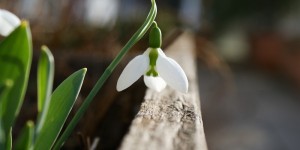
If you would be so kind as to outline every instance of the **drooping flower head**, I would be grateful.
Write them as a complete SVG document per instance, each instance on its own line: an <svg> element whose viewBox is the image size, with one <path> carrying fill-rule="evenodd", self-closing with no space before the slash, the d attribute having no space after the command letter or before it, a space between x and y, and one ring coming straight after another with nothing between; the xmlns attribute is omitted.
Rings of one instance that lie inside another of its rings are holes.
<svg viewBox="0 0 300 150"><path fill-rule="evenodd" d="M21 21L20 20L17 16L6 10L0 9L0 35L5 36L9 35L16 27L20 25Z"/></svg>
<svg viewBox="0 0 300 150"><path fill-rule="evenodd" d="M161 49L162 38L161 37L161 32L155 21L151 30L149 34L149 48L141 55L139 55L132 59L124 69L119 78L117 84L117 91L121 91L129 87L143 75L144 77L144 81L147 87L154 90L159 92L165 88L167 84L171 87L181 92L186 93L188 90L188 81L186 76L183 70L177 62L171 58L167 57Z"/></svg>

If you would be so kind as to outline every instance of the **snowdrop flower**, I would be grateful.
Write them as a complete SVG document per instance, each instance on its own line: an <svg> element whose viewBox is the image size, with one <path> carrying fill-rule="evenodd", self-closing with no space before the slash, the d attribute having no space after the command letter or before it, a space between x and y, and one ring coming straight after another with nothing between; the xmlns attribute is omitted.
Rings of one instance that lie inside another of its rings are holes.
<svg viewBox="0 0 300 150"><path fill-rule="evenodd" d="M21 21L20 20L17 16L6 10L0 9L0 35L5 36L9 35L16 27L20 25Z"/></svg>
<svg viewBox="0 0 300 150"><path fill-rule="evenodd" d="M167 84L171 87L181 92L186 93L188 90L188 81L186 76L183 70L177 62L171 58L167 57L161 49L161 32L156 23L154 22L151 30L149 36L149 48L141 55L139 55L132 59L124 69L119 78L117 84L117 91L121 91L129 87L143 75L144 77L144 81L147 87L156 91L159 92L165 88Z"/></svg>

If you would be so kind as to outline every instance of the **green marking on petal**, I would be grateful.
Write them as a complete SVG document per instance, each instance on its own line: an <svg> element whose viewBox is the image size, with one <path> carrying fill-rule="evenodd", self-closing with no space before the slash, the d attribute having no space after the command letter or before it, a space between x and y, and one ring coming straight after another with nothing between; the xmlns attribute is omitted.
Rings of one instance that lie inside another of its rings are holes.
<svg viewBox="0 0 300 150"><path fill-rule="evenodd" d="M158 50L156 48L152 48L150 52L149 53L150 66L155 67L156 66L156 62L159 54L158 55Z"/></svg>
<svg viewBox="0 0 300 150"><path fill-rule="evenodd" d="M156 67L156 63L159 53L158 55L158 50L156 48L152 48L150 52L149 53L149 61L150 59L149 65L149 69L146 74L147 76L151 76L151 75L155 77L159 75L158 74L155 67Z"/></svg>
<svg viewBox="0 0 300 150"><path fill-rule="evenodd" d="M146 75L149 76L157 77L158 75L158 74L155 68L153 67L149 67L151 68L147 71Z"/></svg>

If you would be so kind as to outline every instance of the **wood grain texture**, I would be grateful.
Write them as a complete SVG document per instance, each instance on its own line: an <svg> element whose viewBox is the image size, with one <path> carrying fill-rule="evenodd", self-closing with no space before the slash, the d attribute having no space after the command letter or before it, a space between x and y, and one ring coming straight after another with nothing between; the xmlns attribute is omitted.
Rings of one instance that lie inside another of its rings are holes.
<svg viewBox="0 0 300 150"><path fill-rule="evenodd" d="M194 38L191 34L185 32L174 41L166 50L166 55L176 60L182 67L186 73L189 81L189 90L187 94L184 94L176 91L167 86L166 89L159 93L149 89L146 92L144 100L138 113L132 123L128 133L124 138L120 148L122 150L205 150L207 149L200 108L200 103L195 59L195 50L196 50Z"/></svg>

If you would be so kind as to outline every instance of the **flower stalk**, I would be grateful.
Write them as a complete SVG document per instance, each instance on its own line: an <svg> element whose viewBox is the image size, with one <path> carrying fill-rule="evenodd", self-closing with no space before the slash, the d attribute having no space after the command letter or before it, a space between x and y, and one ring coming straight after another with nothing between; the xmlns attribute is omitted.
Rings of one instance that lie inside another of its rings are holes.
<svg viewBox="0 0 300 150"><path fill-rule="evenodd" d="M60 148L70 135L75 127L86 111L88 107L94 98L105 82L119 63L120 63L121 60L133 45L136 43L143 37L154 21L157 13L157 7L155 1L156 0L151 0L152 6L148 15L146 19L143 24L131 38L121 50L119 53L107 68L98 80L95 85L78 110L65 130L56 142L53 147L55 150Z"/></svg>

